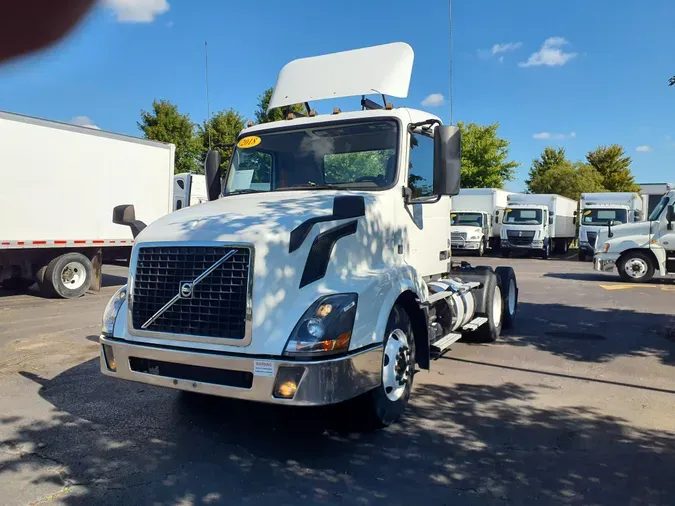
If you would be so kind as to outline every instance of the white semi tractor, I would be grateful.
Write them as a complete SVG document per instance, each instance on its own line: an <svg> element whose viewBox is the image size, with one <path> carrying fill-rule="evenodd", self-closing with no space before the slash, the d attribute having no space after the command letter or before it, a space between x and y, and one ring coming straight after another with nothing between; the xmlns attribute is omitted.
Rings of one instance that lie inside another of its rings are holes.
<svg viewBox="0 0 675 506"><path fill-rule="evenodd" d="M625 192L605 192L603 193L585 193L581 194L579 210L580 214L579 225L579 246L578 255L580 260L592 259L595 250L597 235L600 230L611 222L617 225L624 223L632 223L644 220L647 216L646 212L648 201L646 195L642 196L637 193Z"/></svg>
<svg viewBox="0 0 675 506"><path fill-rule="evenodd" d="M178 210L188 206L194 205L208 201L208 197L206 187L206 180L203 174L184 173L174 174L173 197L173 210Z"/></svg>
<svg viewBox="0 0 675 506"><path fill-rule="evenodd" d="M7 289L27 288L36 282L44 295L72 299L101 286L101 263L128 262L134 238L130 230L111 223L111 207L121 201L133 203L145 220L151 222L171 212L172 208L171 194L174 168L174 145L127 136L90 128L4 112L0 112L0 266L0 284Z"/></svg>
<svg viewBox="0 0 675 506"><path fill-rule="evenodd" d="M377 103L364 96L377 90L386 96L407 97L414 53L408 44L396 43L293 61L280 72L269 108L283 108L295 103L307 104L307 114L288 113L285 120L252 126L240 133L230 162L222 166L218 151L209 152L205 162L210 203L182 209L142 229L136 237L128 281L111 299L105 311L101 339L101 371L108 376L192 392L287 405L324 405L354 400L361 408L352 412L379 427L397 421L409 401L416 365L423 369L463 336L490 343L515 321L519 288L512 268L475 267L450 262L450 198L460 190L461 139L458 127L442 125L439 118L427 112ZM308 102L360 95L359 111L316 114ZM134 206L118 207L117 224L137 224Z"/></svg>
<svg viewBox="0 0 675 506"><path fill-rule="evenodd" d="M576 221L577 201L556 194L512 194L507 196L508 206L505 211L501 231L501 256L508 257L515 251L520 251L538 255L542 258L547 259L552 251L559 253L566 253L569 246L576 236Z"/></svg>
<svg viewBox="0 0 675 506"><path fill-rule="evenodd" d="M614 225L610 223L599 232L594 258L594 269L603 272L612 272L615 268L622 279L631 282L648 282L656 274L664 276L675 272L675 191L671 190L663 196L646 221Z"/></svg>
<svg viewBox="0 0 675 506"><path fill-rule="evenodd" d="M488 249L498 249L500 244L501 223L503 212L507 206L507 196L513 193L502 189L494 188L462 188L457 196L452 197L451 234L452 249L457 251L472 252L480 256Z"/></svg>

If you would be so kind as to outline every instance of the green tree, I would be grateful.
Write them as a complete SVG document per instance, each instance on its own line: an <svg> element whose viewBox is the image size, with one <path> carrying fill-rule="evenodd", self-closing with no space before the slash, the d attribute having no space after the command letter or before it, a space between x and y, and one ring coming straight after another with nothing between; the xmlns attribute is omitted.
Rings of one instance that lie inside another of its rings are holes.
<svg viewBox="0 0 675 506"><path fill-rule="evenodd" d="M603 178L594 167L580 162L573 163L566 157L564 148L555 148L547 147L539 157L533 161L529 174L529 178L526 182L528 193L549 193L562 195L576 200L580 198L581 193L607 191L603 186Z"/></svg>
<svg viewBox="0 0 675 506"><path fill-rule="evenodd" d="M222 145L231 145L235 143L240 133L245 127L246 120L241 114L233 109L218 111L210 118L197 127L197 136L200 146L200 151L199 158L201 162L200 173L203 173L203 163L206 154L211 146ZM222 154L222 165L227 166L232 155L232 148L220 146L216 148Z"/></svg>
<svg viewBox="0 0 675 506"><path fill-rule="evenodd" d="M474 123L458 122L462 137L462 186L467 188L476 187L486 187L503 188L505 183L515 178L515 169L520 165L516 161L509 161L509 142L497 136L497 131L500 123L495 123L485 126Z"/></svg>
<svg viewBox="0 0 675 506"><path fill-rule="evenodd" d="M265 123L277 121L284 119L283 111L278 108L267 111L273 92L273 88L269 88L263 92L263 94L258 96L258 103L254 115L256 124ZM304 105L300 104L290 105L289 110L296 113L305 114L306 112Z"/></svg>
<svg viewBox="0 0 675 506"><path fill-rule="evenodd" d="M631 158L625 155L624 148L616 144L608 146L600 146L594 150L587 153L586 158L587 162L597 170L603 178L603 185L608 191L615 192L629 192L638 191L639 187L635 183L634 177L630 169Z"/></svg>
<svg viewBox="0 0 675 506"><path fill-rule="evenodd" d="M564 147L555 148L551 147L546 147L538 159L533 159L532 166L529 171L529 179L525 181L529 193L547 193L545 192L537 192L532 190L531 186L533 182L541 179L543 175L551 169L561 167L571 167L571 162L567 159Z"/></svg>
<svg viewBox="0 0 675 506"><path fill-rule="evenodd" d="M201 169L197 159L199 152L199 145L195 136L194 123L190 120L189 115L180 113L177 106L166 100L153 100L152 111L141 111L141 119L137 124L138 128L144 133L145 138L163 142L172 143L176 146L175 159L175 173L191 172L197 172Z"/></svg>

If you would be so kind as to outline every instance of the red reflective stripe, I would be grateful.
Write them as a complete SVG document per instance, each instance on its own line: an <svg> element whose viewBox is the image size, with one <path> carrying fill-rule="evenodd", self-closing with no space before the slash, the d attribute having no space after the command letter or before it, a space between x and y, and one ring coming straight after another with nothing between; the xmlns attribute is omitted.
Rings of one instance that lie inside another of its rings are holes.
<svg viewBox="0 0 675 506"><path fill-rule="evenodd" d="M2 245L10 245L10 242L2 242Z"/></svg>
<svg viewBox="0 0 675 506"><path fill-rule="evenodd" d="M109 243L113 244L117 242L115 240L111 240L110 239Z"/></svg>
<svg viewBox="0 0 675 506"><path fill-rule="evenodd" d="M86 244L86 241L84 240L74 240L76 241L72 241L76 244Z"/></svg>
<svg viewBox="0 0 675 506"><path fill-rule="evenodd" d="M67 241L63 240L56 240L55 239L54 244L67 244Z"/></svg>
<svg viewBox="0 0 675 506"><path fill-rule="evenodd" d="M121 240L120 243L125 243L128 241L124 240Z"/></svg>
<svg viewBox="0 0 675 506"><path fill-rule="evenodd" d="M92 243L95 244L103 244L106 242L102 240L93 240Z"/></svg>
<svg viewBox="0 0 675 506"><path fill-rule="evenodd" d="M24 245L24 241L17 241L17 245Z"/></svg>
<svg viewBox="0 0 675 506"><path fill-rule="evenodd" d="M35 245L46 245L47 242L45 241L33 241L31 242Z"/></svg>

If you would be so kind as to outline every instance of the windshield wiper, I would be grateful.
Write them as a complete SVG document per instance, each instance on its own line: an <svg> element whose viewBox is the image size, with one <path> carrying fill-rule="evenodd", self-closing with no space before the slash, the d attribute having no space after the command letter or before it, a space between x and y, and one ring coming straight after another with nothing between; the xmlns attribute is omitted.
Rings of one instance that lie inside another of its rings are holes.
<svg viewBox="0 0 675 506"><path fill-rule="evenodd" d="M239 190L235 190L225 193L224 196L234 195L239 194L254 193L258 193L262 191L263 190L247 189L237 189Z"/></svg>

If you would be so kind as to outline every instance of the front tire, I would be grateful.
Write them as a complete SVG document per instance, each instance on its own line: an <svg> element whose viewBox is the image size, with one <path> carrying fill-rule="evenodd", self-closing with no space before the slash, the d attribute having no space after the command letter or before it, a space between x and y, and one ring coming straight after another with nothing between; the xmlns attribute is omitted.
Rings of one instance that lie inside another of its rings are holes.
<svg viewBox="0 0 675 506"><path fill-rule="evenodd" d="M540 255L541 259L546 260L549 258L550 254L550 242L548 242L544 244L544 248L541 250Z"/></svg>
<svg viewBox="0 0 675 506"><path fill-rule="evenodd" d="M585 262L587 259L587 255L584 249L579 249L578 254L578 260L582 262Z"/></svg>
<svg viewBox="0 0 675 506"><path fill-rule="evenodd" d="M374 429L385 427L397 421L403 413L409 401L410 393L412 388L415 365L415 341L409 316L403 308L397 304L392 308L387 325L383 345L382 370L382 381L378 387L364 395L362 399L364 404L367 428Z"/></svg>
<svg viewBox="0 0 675 506"><path fill-rule="evenodd" d="M511 250L506 248L502 248L501 251L501 256L504 258L509 258L511 255Z"/></svg>
<svg viewBox="0 0 675 506"><path fill-rule="evenodd" d="M495 269L496 274L499 276L501 293L503 298L502 329L509 329L513 328L515 322L518 306L518 287L515 272L512 267L504 266L500 266Z"/></svg>
<svg viewBox="0 0 675 506"><path fill-rule="evenodd" d="M485 245L483 241L481 241L479 248L477 252L477 256L479 257L483 257L484 255L485 249Z"/></svg>
<svg viewBox="0 0 675 506"><path fill-rule="evenodd" d="M620 258L617 266L620 277L625 281L636 283L641 283L650 281L653 277L655 272L655 267L652 258L646 254L638 251L626 254Z"/></svg>
<svg viewBox="0 0 675 506"><path fill-rule="evenodd" d="M489 281L485 288L486 292L486 297L485 304L486 312L484 315L489 320L485 323L474 332L475 342L486 343L491 343L496 341L500 337L503 320L503 302L501 289L498 280L497 275L488 277Z"/></svg>

